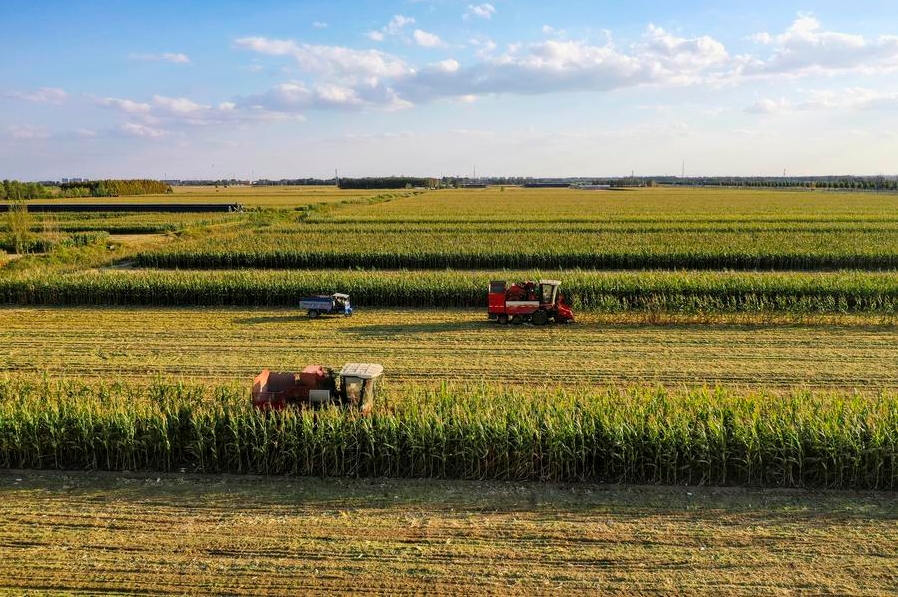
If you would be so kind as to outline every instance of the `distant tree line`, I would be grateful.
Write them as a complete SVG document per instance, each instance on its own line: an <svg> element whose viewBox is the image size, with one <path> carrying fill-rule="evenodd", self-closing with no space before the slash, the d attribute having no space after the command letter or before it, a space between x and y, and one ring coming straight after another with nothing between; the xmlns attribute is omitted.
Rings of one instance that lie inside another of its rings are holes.
<svg viewBox="0 0 898 597"><path fill-rule="evenodd" d="M603 178L593 179L592 184L601 184L634 186L634 183L642 182L651 186L651 183L678 186L707 186L761 188L792 188L891 191L898 190L898 177L876 176L822 176L800 177L650 177Z"/></svg>
<svg viewBox="0 0 898 597"><path fill-rule="evenodd" d="M15 180L4 180L0 189L0 199L14 201L53 197L55 195L52 189L46 187L39 183L33 182L22 182Z"/></svg>
<svg viewBox="0 0 898 597"><path fill-rule="evenodd" d="M131 180L108 179L104 180L64 183L60 185L60 195L65 197L78 196L104 197L125 196L168 193L172 192L171 186L164 182L156 180L144 179Z"/></svg>
<svg viewBox="0 0 898 597"><path fill-rule="evenodd" d="M261 179L256 180L251 183L255 186L327 186L336 184L336 180L333 178L326 179L316 178L299 178L297 179L281 179L277 180Z"/></svg>
<svg viewBox="0 0 898 597"><path fill-rule="evenodd" d="M438 181L434 178L412 177L403 177L379 177L357 178L340 178L338 182L338 187L342 189L396 189L420 187L433 188L438 185Z"/></svg>

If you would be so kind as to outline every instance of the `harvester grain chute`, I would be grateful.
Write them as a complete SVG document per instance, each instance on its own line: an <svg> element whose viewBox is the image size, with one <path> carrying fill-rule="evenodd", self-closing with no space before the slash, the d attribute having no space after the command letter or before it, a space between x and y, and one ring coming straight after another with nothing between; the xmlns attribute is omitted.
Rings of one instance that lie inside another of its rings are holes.
<svg viewBox="0 0 898 597"><path fill-rule="evenodd" d="M347 363L336 375L333 370L320 365L308 365L299 372L271 372L267 368L254 378L252 393L252 405L262 410L280 410L292 406L320 407L334 405L358 411L363 415L369 414L374 406L376 389L383 374L383 366L375 363Z"/></svg>
<svg viewBox="0 0 898 597"><path fill-rule="evenodd" d="M543 279L538 282L528 281L509 284L505 281L491 281L489 286L488 301L488 318L503 324L509 323L516 324L530 322L536 325L544 325L551 321L562 323L572 322L575 318L571 308L564 300L564 295L559 292L560 281Z"/></svg>

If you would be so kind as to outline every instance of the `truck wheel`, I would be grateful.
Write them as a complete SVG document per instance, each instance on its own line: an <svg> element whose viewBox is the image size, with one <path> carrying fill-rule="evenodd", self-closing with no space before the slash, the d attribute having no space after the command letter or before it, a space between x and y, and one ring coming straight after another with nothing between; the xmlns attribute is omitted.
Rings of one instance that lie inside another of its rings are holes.
<svg viewBox="0 0 898 597"><path fill-rule="evenodd" d="M511 319L511 323L514 325L518 325L522 324L524 320L523 319L522 317L518 315L514 315Z"/></svg>
<svg viewBox="0 0 898 597"><path fill-rule="evenodd" d="M531 318L532 324L540 326L548 324L548 313L544 310L537 310L532 314Z"/></svg>
<svg viewBox="0 0 898 597"><path fill-rule="evenodd" d="M508 324L509 319L507 314L501 314L497 316L497 322L500 324L504 325Z"/></svg>
<svg viewBox="0 0 898 597"><path fill-rule="evenodd" d="M308 316L310 319L314 319L318 317L319 315L319 311L315 309L310 309L308 312Z"/></svg>

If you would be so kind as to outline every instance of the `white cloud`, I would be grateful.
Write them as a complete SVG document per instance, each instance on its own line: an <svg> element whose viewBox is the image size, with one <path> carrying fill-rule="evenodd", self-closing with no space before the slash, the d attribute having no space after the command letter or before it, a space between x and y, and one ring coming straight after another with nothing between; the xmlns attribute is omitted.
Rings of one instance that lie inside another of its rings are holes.
<svg viewBox="0 0 898 597"><path fill-rule="evenodd" d="M382 41L388 36L398 36L406 26L414 24L416 22L414 18L401 15L394 15L391 19L388 24L378 30L373 30L366 33L367 37L373 41Z"/></svg>
<svg viewBox="0 0 898 597"><path fill-rule="evenodd" d="M326 76L397 77L410 73L410 68L402 59L377 50L359 50L338 46L329 46L301 44L288 40L272 40L261 37L239 38L234 42L237 47L264 54L278 56L288 56L294 59L302 70L322 74Z"/></svg>
<svg viewBox="0 0 898 597"><path fill-rule="evenodd" d="M113 108L129 116L128 121L118 126L117 132L134 136L151 137L158 137L169 132L159 127L164 126L168 129L175 129L183 127L196 127L282 119L284 115L273 112L261 106L249 105L245 102L223 101L214 106L199 103L185 97L171 97L155 94L149 102L140 102L129 99L107 98L95 100L97 105Z"/></svg>
<svg viewBox="0 0 898 597"><path fill-rule="evenodd" d="M738 70L745 75L777 75L800 76L819 74L829 75L848 72L867 73L883 73L898 69L898 36L880 36L875 39L868 39L860 35L835 32L823 30L820 22L813 15L800 14L785 32L776 35L764 32L749 36L751 40L773 50L768 59L751 59Z"/></svg>
<svg viewBox="0 0 898 597"><path fill-rule="evenodd" d="M165 136L169 133L164 130L151 127L146 125L131 122L127 122L119 125L118 130L126 135L144 138L160 138Z"/></svg>
<svg viewBox="0 0 898 597"><path fill-rule="evenodd" d="M745 113L756 114L771 114L779 112L796 111L847 110L865 110L898 109L898 92L885 92L864 88L848 88L841 90L817 90L809 92L803 101L791 101L784 98L777 100L766 98L757 101L744 109Z"/></svg>
<svg viewBox="0 0 898 597"><path fill-rule="evenodd" d="M174 98L158 95L153 95L153 105L165 112L180 116L191 116L200 115L210 110L210 106L198 104L186 98Z"/></svg>
<svg viewBox="0 0 898 597"><path fill-rule="evenodd" d="M186 54L180 53L161 53L157 54L147 53L133 53L128 55L128 58L132 60L149 61L164 61L176 64L190 64L190 59Z"/></svg>
<svg viewBox="0 0 898 597"><path fill-rule="evenodd" d="M19 140L35 140L46 139L51 136L45 127L40 127L28 125L12 125L7 128L7 133L11 138Z"/></svg>
<svg viewBox="0 0 898 597"><path fill-rule="evenodd" d="M744 108L744 112L751 114L772 114L791 109L792 105L789 101L784 98L777 100L766 98L765 99L761 99Z"/></svg>
<svg viewBox="0 0 898 597"><path fill-rule="evenodd" d="M445 60L441 61L434 64L433 67L437 70L447 73L451 73L456 72L460 69L460 64L456 60L450 59Z"/></svg>
<svg viewBox="0 0 898 597"><path fill-rule="evenodd" d="M720 66L725 66L729 58L723 44L708 36L703 36L689 39L673 36L660 28L650 24L646 35L643 41L635 46L637 53L637 58L644 61L653 61L672 74L679 75L688 75L697 73L709 67Z"/></svg>
<svg viewBox="0 0 898 597"><path fill-rule="evenodd" d="M442 47L444 44L438 35L434 34L417 29L413 33L413 38L418 45L424 47Z"/></svg>
<svg viewBox="0 0 898 597"><path fill-rule="evenodd" d="M320 83L310 87L300 82L278 84L264 93L242 98L238 106L274 114L295 114L310 110L324 110L333 109L356 110L375 107L398 109L410 105L397 97L391 89L375 84L350 86L330 83Z"/></svg>
<svg viewBox="0 0 898 597"><path fill-rule="evenodd" d="M414 18L408 17L401 15L395 15L383 30L386 33L393 35L398 34L405 26L413 24L416 22Z"/></svg>
<svg viewBox="0 0 898 597"><path fill-rule="evenodd" d="M65 91L59 88L51 87L44 87L32 92L21 92L15 91L5 94L9 97L37 103L44 103L61 104L69 96Z"/></svg>
<svg viewBox="0 0 898 597"><path fill-rule="evenodd" d="M318 29L324 29L328 28L328 23L319 21L316 21L312 23L313 28Z"/></svg>
<svg viewBox="0 0 898 597"><path fill-rule="evenodd" d="M489 58L498 46L492 39L470 39L469 44L477 48L475 52L476 57L481 60L485 60Z"/></svg>
<svg viewBox="0 0 898 597"><path fill-rule="evenodd" d="M583 41L550 39L528 45L510 45L504 53L495 55L496 45L492 40L469 40L481 61L465 68L453 59L416 68L395 55L375 50L358 50L344 47L303 44L288 40L276 40L258 37L236 39L234 46L265 54L290 57L305 71L320 76L316 84L274 88L251 98L270 109L290 111L331 107L404 107L412 103L437 99L507 93L538 94L571 91L604 91L642 85L680 85L693 84L725 72L730 60L723 44L708 36L685 38L675 36L656 26L649 25L643 37L626 49L618 49L610 38L599 46ZM419 29L413 32L416 43L426 46L442 44L440 38ZM397 31L409 23L410 19L398 16L390 22ZM335 98L321 92L324 85L345 90Z"/></svg>
<svg viewBox="0 0 898 597"><path fill-rule="evenodd" d="M175 119L192 124L204 124L252 117L291 117L308 110L395 109L446 98L465 102L480 96L498 94L542 94L583 91L600 92L639 86L683 86L716 84L723 81L733 83L771 76L800 76L822 67L835 68L835 55L851 54L851 59L840 59L843 65L898 64L898 44L892 57L890 37L869 41L860 36L822 31L815 18L802 15L782 34L760 33L751 38L769 50L768 57L731 55L720 41L708 35L678 36L650 23L641 37L629 45L616 45L609 32L600 42L550 37L534 43L509 45L503 52L488 38L470 39L477 60L465 66L453 59L422 65L412 64L396 55L376 50L312 44L261 37L238 38L233 46L260 54L289 58L300 70L310 75L310 80L280 83L262 92L233 99L229 108L206 106L185 98L154 97L151 105L112 99L104 100L129 113L145 115L148 126L158 124L149 118ZM818 96L801 102L763 97L742 110L747 113L762 114L848 103ZM404 33L415 19L395 14L387 25L371 33L377 40ZM426 47L445 45L437 35L415 28L407 40ZM891 105L891 97L858 98L852 100L855 106ZM492 4L470 5L470 14L482 17L496 13ZM549 37L560 32L546 25L544 31ZM877 60L859 61L861 54Z"/></svg>
<svg viewBox="0 0 898 597"><path fill-rule="evenodd" d="M585 41L551 39L528 45L513 44L501 55L485 57L481 62L449 74L432 66L419 69L411 75L395 81L395 87L402 96L412 101L423 101L440 97L505 93L538 94L571 91L604 91L641 85L692 84L727 68L728 56L722 44L707 36L688 39L674 36L657 27L649 26L643 38L626 51L617 48L610 40L603 45L592 45Z"/></svg>
<svg viewBox="0 0 898 597"><path fill-rule="evenodd" d="M104 98L97 101L97 103L102 106L112 107L130 114L144 114L149 113L152 107L149 103L141 103L126 99L112 98Z"/></svg>
<svg viewBox="0 0 898 597"><path fill-rule="evenodd" d="M486 3L478 5L468 5L467 10L462 17L465 19L478 18L487 20L491 19L492 15L496 13L496 8L491 4Z"/></svg>

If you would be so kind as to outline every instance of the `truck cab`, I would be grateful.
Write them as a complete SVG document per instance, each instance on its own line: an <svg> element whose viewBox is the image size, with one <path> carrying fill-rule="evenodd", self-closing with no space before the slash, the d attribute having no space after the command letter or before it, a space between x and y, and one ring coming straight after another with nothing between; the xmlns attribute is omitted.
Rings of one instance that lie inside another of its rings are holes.
<svg viewBox="0 0 898 597"><path fill-rule="evenodd" d="M369 414L373 407L378 381L383 375L383 365L370 363L348 363L340 370L340 384L342 397L345 403L360 410L363 415Z"/></svg>
<svg viewBox="0 0 898 597"><path fill-rule="evenodd" d="M335 313L347 316L352 316L352 308L350 304L350 298L348 294L339 293L335 293L331 295L317 295L304 298L300 300L299 307L308 310L308 317L313 320L323 314Z"/></svg>

